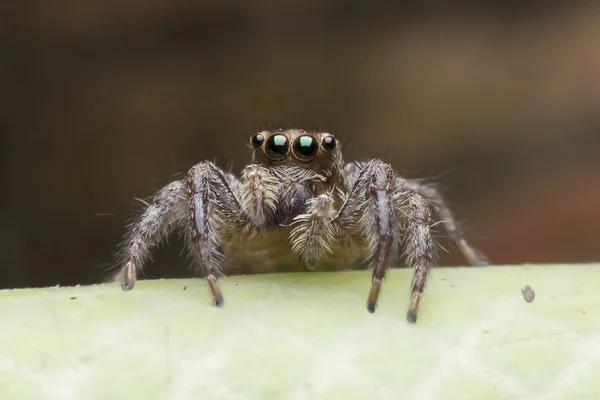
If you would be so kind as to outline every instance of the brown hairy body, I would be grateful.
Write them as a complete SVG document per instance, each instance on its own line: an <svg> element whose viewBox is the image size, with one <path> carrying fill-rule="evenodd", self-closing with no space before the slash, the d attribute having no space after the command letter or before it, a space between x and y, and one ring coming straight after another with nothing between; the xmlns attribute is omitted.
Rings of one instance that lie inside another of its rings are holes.
<svg viewBox="0 0 600 400"><path fill-rule="evenodd" d="M215 305L222 306L225 300L218 283L218 276L241 273L259 273L323 269L372 268L372 285L367 302L367 309L374 313L384 277L389 266L401 262L402 257L414 270L407 319L414 324L429 270L436 260L436 246L431 230L435 222L432 214L436 215L457 247L471 265L487 265L487 260L482 253L470 246L445 203L435 188L400 177L389 164L377 159L345 164L339 142L331 133L294 130L262 131L251 136L249 144L253 151L252 163L244 168L240 179L208 162L201 162L190 169L185 179L172 182L157 193L141 216L131 225L122 252L123 291L133 289L139 271L150 256L151 249L178 227L185 238L191 254L209 284Z"/></svg>

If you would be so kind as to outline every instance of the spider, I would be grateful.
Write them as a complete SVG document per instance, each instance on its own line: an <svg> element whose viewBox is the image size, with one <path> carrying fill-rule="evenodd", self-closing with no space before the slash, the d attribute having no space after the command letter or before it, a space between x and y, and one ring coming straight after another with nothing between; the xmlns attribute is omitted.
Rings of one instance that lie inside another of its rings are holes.
<svg viewBox="0 0 600 400"><path fill-rule="evenodd" d="M406 319L411 323L416 323L419 304L430 267L436 263L436 244L431 231L433 224L432 213L436 214L451 239L471 265L488 265L485 255L470 245L438 191L418 180L407 180L398 175L391 165L375 158L365 161L344 163L340 141L330 133L291 129L255 132L247 142L252 151L252 163L244 167L240 179L207 161L199 162L189 170L183 179L171 182L158 191L141 215L129 228L123 248L121 266L123 291L133 289L138 272L151 255L150 249L156 246L178 227L211 290L213 304L220 308L225 302L218 281L219 277L237 271L269 272L286 265L292 268L314 270L331 264L368 266L372 268L372 283L367 302L367 311L375 311L386 270L401 255L414 270Z"/></svg>

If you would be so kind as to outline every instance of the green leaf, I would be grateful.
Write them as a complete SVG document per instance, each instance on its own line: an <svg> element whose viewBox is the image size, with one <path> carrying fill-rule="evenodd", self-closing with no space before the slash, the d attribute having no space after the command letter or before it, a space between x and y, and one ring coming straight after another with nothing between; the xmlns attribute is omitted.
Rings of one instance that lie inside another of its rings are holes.
<svg viewBox="0 0 600 400"><path fill-rule="evenodd" d="M405 321L411 270L391 270L384 284L376 314L367 313L366 300L370 284L370 272L297 273L230 277L220 279L226 305L222 308L212 307L207 284L202 279L139 281L133 291L123 292L117 284L75 287L0 291L0 399L350 399L600 399L600 266L591 264L465 268L437 268L432 271L416 325ZM520 290L529 284L535 292L534 302L526 302Z"/></svg>

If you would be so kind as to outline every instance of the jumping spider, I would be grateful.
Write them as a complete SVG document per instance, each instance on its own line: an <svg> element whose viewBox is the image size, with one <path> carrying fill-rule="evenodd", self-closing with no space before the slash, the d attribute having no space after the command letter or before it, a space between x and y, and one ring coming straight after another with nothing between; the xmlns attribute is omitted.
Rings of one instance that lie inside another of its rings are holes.
<svg viewBox="0 0 600 400"><path fill-rule="evenodd" d="M435 263L436 246L431 233L433 211L444 226L449 236L471 265L487 265L487 258L469 244L437 190L416 180L406 180L399 176L390 165L378 159L344 164L340 143L332 134L293 129L254 133L247 142L252 149L252 163L244 168L240 179L220 169L213 163L205 161L193 166L184 178L170 183L155 194L151 203L130 229L124 247L122 265L122 290L132 290L138 272L150 255L150 250L176 228L180 228L210 288L214 302L219 307L225 303L217 277L251 266L260 268L262 272L272 271L283 263L311 270L332 262L352 266L352 260L366 261L373 269L372 284L367 303L368 312L375 311L383 278L389 265L402 255L414 270L407 320L412 323L416 322L419 303L430 266Z"/></svg>

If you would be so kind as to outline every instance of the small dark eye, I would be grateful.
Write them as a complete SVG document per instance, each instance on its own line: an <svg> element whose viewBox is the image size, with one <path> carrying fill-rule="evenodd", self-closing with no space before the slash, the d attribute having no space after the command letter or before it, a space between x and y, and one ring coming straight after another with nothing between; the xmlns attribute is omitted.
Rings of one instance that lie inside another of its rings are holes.
<svg viewBox="0 0 600 400"><path fill-rule="evenodd" d="M322 141L322 147L327 151L332 151L336 146L336 141L334 137L332 136L326 136Z"/></svg>
<svg viewBox="0 0 600 400"><path fill-rule="evenodd" d="M260 134L255 134L251 139L251 145L256 149L260 148L263 144L265 139L263 134L258 133Z"/></svg>
<svg viewBox="0 0 600 400"><path fill-rule="evenodd" d="M266 154L271 158L277 160L285 157L288 152L289 148L289 143L287 138L285 135L277 134L269 137L266 144Z"/></svg>
<svg viewBox="0 0 600 400"><path fill-rule="evenodd" d="M311 136L305 135L297 138L294 142L293 149L294 147L294 152L298 158L305 160L311 159L317 154L318 150L318 145L316 140Z"/></svg>

